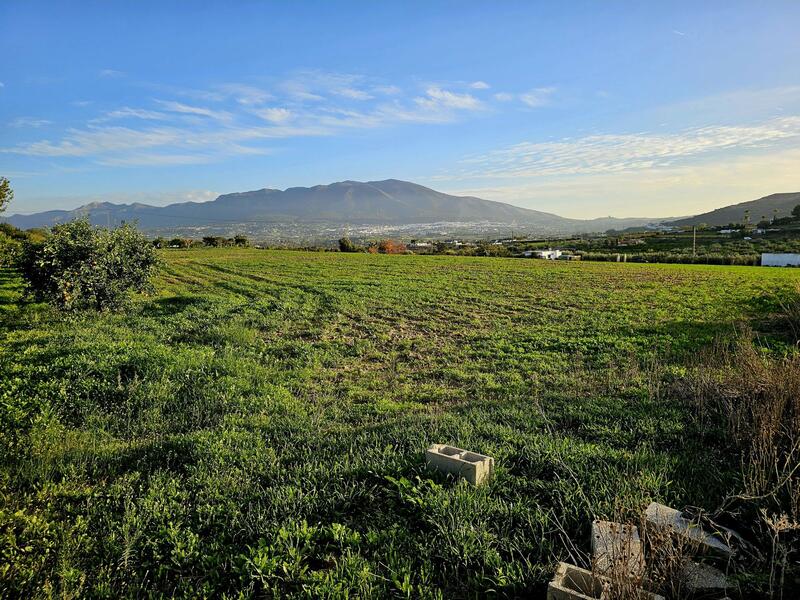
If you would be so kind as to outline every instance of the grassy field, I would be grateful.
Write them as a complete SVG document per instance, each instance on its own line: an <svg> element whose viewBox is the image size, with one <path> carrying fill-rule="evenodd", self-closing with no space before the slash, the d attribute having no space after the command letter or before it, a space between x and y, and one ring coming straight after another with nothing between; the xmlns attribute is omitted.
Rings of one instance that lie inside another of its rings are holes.
<svg viewBox="0 0 800 600"><path fill-rule="evenodd" d="M712 443L669 390L695 352L746 323L761 333L763 344L778 353L788 349L769 316L800 279L797 269L551 262L501 259L288 252L222 249L165 252L155 296L140 299L124 314L64 316L44 306L20 302L20 282L11 271L0 272L0 498L0 596L117 597L121 596L478 597L525 597L542 592L556 560L586 552L591 517L635 514L650 500L713 507L737 485L738 463L721 436ZM495 456L497 477L482 489L424 472L423 450L436 441Z"/></svg>

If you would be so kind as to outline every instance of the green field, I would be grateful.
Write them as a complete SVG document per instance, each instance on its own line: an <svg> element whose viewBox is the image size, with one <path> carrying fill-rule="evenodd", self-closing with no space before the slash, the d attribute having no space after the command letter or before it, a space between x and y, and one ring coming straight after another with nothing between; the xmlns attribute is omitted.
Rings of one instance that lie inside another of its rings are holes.
<svg viewBox="0 0 800 600"><path fill-rule="evenodd" d="M635 515L649 499L714 508L737 484L738 460L722 438L712 445L670 387L699 349L747 324L761 333L763 343L780 353L785 344L770 317L800 278L793 269L527 261L523 260L214 249L164 252L155 296L138 299L124 314L66 314L20 300L21 282L11 271L0 272L0 596L118 597L122 596L477 597L526 597L542 592L557 559L576 560L588 547L589 520L594 516ZM497 477L482 489L424 472L423 449L437 441L495 456Z"/></svg>

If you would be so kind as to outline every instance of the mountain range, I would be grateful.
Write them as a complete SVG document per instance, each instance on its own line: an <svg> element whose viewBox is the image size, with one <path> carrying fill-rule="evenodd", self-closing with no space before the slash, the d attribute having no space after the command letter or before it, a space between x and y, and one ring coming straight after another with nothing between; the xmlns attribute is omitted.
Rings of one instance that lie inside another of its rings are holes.
<svg viewBox="0 0 800 600"><path fill-rule="evenodd" d="M183 202L160 207L138 203L120 204L105 202L91 203L72 210L56 210L27 215L11 215L5 219L13 225L24 229L50 226L80 217L88 217L93 224L109 226L134 221L144 230L164 230L214 225L253 224L306 223L407 225L443 222L484 222L499 223L558 233L603 231L608 229L640 226L658 220L642 218L604 218L587 220L571 219L552 214L470 196L456 196L443 193L411 182L390 179L370 182L346 181L310 187L294 187L284 190L266 189L221 195L211 202Z"/></svg>
<svg viewBox="0 0 800 600"><path fill-rule="evenodd" d="M91 203L72 210L56 210L27 215L12 215L4 219L17 227L25 229L51 226L85 216L94 224L109 226L136 221L141 229L162 233L181 232L185 234L193 229L224 231L276 229L301 226L308 229L325 225L328 231L350 225L403 228L441 223L461 223L463 230L470 230L469 224L491 224L521 228L535 234L566 234L634 228L656 223L675 225L722 225L743 220L748 213L753 224L763 217L786 216L800 201L800 192L776 194L686 218L628 218L570 219L553 214L471 196L454 196L413 183L394 179L367 182L347 181L309 187L294 187L284 190L266 189L221 195L212 201L176 203L161 207L138 203L120 204L105 202ZM481 231L476 225L472 230Z"/></svg>

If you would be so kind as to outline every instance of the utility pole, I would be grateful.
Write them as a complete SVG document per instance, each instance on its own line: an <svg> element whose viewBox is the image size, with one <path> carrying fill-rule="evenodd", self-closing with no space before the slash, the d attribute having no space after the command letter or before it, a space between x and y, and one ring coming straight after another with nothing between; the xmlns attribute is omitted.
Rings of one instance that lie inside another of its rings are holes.
<svg viewBox="0 0 800 600"><path fill-rule="evenodd" d="M693 257L696 257L696 226L693 226Z"/></svg>

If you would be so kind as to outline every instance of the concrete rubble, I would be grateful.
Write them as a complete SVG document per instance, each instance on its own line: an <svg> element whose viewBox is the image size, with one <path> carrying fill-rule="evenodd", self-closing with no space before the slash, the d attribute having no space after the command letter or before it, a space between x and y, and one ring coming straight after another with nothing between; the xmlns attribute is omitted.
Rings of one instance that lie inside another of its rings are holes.
<svg viewBox="0 0 800 600"><path fill-rule="evenodd" d="M722 538L718 533L707 532L702 526L684 517L682 512L657 502L652 502L645 511L645 518L648 525L669 530L675 535L682 536L697 544L699 550L702 554L718 556L727 559L733 558L733 550Z"/></svg>
<svg viewBox="0 0 800 600"><path fill-rule="evenodd" d="M604 600L609 597L608 589L610 585L610 580L584 569L563 562L558 565L555 576L548 586L547 600ZM663 596L641 589L637 593L639 600L664 600Z"/></svg>
<svg viewBox="0 0 800 600"><path fill-rule="evenodd" d="M612 573L630 576L641 576L645 570L645 562L643 546L636 526L599 520L595 520L592 524L591 533L591 542L592 562L594 571L602 575L606 575Z"/></svg>
<svg viewBox="0 0 800 600"><path fill-rule="evenodd" d="M663 597L648 590L653 588L646 578L647 569L645 550L636 525L600 520L594 520L591 527L591 547L592 571L565 563L559 563L555 576L548 586L547 600L602 600L608 597L612 585L630 586L635 596L642 599L656 600ZM729 560L734 556L734 550L725 540L738 536L734 531L721 529L725 534L705 529L682 512L654 501L645 510L644 521L648 528L664 530L670 533L667 543L675 544L682 538L690 542L689 546L677 551ZM683 590L692 598L722 597L730 586L727 576L716 567L687 559L680 573Z"/></svg>
<svg viewBox="0 0 800 600"><path fill-rule="evenodd" d="M433 444L426 451L426 462L429 469L448 474L453 474L462 477L474 485L481 485L490 479L494 470L494 458L444 444Z"/></svg>
<svg viewBox="0 0 800 600"><path fill-rule="evenodd" d="M686 591L691 594L697 595L718 592L723 592L729 587L727 578L723 572L713 566L688 560L681 573L681 577Z"/></svg>

